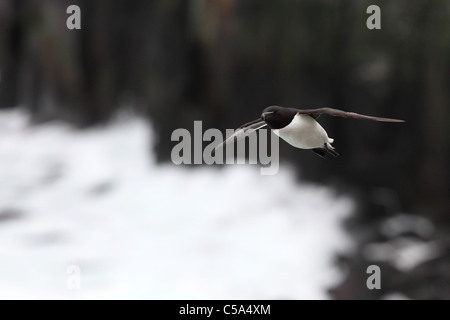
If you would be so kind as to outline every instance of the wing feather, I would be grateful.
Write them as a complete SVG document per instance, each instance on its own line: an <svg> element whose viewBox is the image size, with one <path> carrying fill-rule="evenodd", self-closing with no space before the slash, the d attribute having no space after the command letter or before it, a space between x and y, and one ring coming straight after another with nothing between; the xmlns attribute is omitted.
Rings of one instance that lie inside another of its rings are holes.
<svg viewBox="0 0 450 320"><path fill-rule="evenodd" d="M347 118L363 119L368 120L384 122L405 122L404 120L371 116L359 114L354 112L347 112L342 110L330 108L319 108L317 109L296 109L299 113L304 114L308 114L314 117L316 117L322 114Z"/></svg>
<svg viewBox="0 0 450 320"><path fill-rule="evenodd" d="M253 132L258 130L266 126L267 126L266 122L260 119L257 119L250 122L244 124L237 129L235 131L232 135L226 138L223 142L216 146L215 150L219 150L218 149L223 147L223 145L229 144L242 139L249 135Z"/></svg>

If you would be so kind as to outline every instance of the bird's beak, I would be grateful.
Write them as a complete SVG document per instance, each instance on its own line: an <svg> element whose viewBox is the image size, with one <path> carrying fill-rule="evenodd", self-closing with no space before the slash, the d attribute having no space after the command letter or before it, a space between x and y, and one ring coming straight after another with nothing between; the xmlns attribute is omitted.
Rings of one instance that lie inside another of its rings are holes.
<svg viewBox="0 0 450 320"><path fill-rule="evenodd" d="M266 112L262 113L261 117L264 122L266 120L266 116L271 114L274 113L273 111L271 112Z"/></svg>

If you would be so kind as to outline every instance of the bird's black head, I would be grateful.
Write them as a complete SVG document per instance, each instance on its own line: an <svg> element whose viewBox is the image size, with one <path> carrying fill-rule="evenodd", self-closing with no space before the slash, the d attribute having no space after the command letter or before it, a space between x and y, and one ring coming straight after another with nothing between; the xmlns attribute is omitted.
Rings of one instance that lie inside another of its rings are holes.
<svg viewBox="0 0 450 320"><path fill-rule="evenodd" d="M295 109L279 107L280 106L270 106L263 110L261 117L267 124L270 128L275 129L279 129L284 127L288 125L293 119L297 112Z"/></svg>

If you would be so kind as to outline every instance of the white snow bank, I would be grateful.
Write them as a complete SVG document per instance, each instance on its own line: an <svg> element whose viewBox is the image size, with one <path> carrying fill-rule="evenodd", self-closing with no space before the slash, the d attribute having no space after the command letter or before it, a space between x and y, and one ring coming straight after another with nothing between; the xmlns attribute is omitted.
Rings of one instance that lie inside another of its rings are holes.
<svg viewBox="0 0 450 320"><path fill-rule="evenodd" d="M278 175L260 176L258 167L241 165L228 166L222 170L212 167L198 167L193 170L172 165L157 165L150 153L151 133L144 121L133 118L119 120L106 127L79 131L61 123L28 127L26 114L17 110L0 112L0 299L22 298L65 299L308 299L327 299L326 289L341 280L341 274L333 263L334 255L351 247L350 240L340 225L352 210L352 201L336 196L330 189L313 185L299 184L293 178L293 171L282 164ZM81 289L69 290L67 268L72 265L79 266L81 271Z"/></svg>

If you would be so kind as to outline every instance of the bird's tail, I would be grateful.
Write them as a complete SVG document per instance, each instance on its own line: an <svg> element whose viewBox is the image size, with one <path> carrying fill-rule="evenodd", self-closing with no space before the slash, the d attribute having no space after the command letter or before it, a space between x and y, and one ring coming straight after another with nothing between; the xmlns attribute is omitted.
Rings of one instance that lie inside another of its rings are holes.
<svg viewBox="0 0 450 320"><path fill-rule="evenodd" d="M334 157L338 157L340 154L334 150L334 147L333 149L325 148L325 150L326 152Z"/></svg>
<svg viewBox="0 0 450 320"><path fill-rule="evenodd" d="M325 148L324 148L328 154L333 155L331 156L338 157L339 155L339 153L335 151L335 149L331 144L334 140L330 138L329 137L329 142L325 144Z"/></svg>

